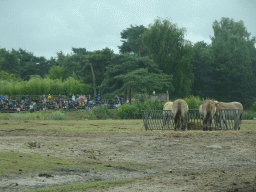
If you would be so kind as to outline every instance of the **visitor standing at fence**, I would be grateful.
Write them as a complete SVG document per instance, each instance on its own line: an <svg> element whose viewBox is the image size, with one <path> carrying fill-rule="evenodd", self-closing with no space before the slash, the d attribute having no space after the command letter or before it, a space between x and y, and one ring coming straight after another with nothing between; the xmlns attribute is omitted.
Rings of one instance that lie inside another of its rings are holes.
<svg viewBox="0 0 256 192"><path fill-rule="evenodd" d="M119 96L120 100L120 103L123 104L124 97L123 93Z"/></svg>
<svg viewBox="0 0 256 192"><path fill-rule="evenodd" d="M43 101L44 106L48 101L46 97L45 97Z"/></svg>
<svg viewBox="0 0 256 192"><path fill-rule="evenodd" d="M99 101L101 101L101 98L99 93L97 99Z"/></svg>
<svg viewBox="0 0 256 192"><path fill-rule="evenodd" d="M115 104L117 104L119 99L119 98L116 94L114 98L115 100Z"/></svg>
<svg viewBox="0 0 256 192"><path fill-rule="evenodd" d="M33 109L34 107L32 102L29 106L29 112L32 113L33 111Z"/></svg>
<svg viewBox="0 0 256 192"><path fill-rule="evenodd" d="M37 107L36 102L33 102L33 111L36 111Z"/></svg>
<svg viewBox="0 0 256 192"><path fill-rule="evenodd" d="M85 100L84 98L85 104L86 106L87 103L87 98L85 94Z"/></svg>
<svg viewBox="0 0 256 192"><path fill-rule="evenodd" d="M62 108L63 104L61 99L59 102L59 107Z"/></svg>
<svg viewBox="0 0 256 192"><path fill-rule="evenodd" d="M72 97L72 101L75 101L75 95L73 93Z"/></svg>
<svg viewBox="0 0 256 192"><path fill-rule="evenodd" d="M70 92L69 98L69 102L73 101L72 100L72 94Z"/></svg>

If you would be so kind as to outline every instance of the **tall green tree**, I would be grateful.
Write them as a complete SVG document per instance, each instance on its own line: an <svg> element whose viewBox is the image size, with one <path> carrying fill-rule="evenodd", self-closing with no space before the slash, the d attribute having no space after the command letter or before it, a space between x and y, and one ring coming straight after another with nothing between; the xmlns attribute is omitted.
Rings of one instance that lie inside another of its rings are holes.
<svg viewBox="0 0 256 192"><path fill-rule="evenodd" d="M11 53L13 52L8 51L5 49L0 49L0 56L1 70L3 70L9 73L12 73L16 75L17 76L21 75L20 74L20 63L18 59L15 54Z"/></svg>
<svg viewBox="0 0 256 192"><path fill-rule="evenodd" d="M31 76L36 75L38 74L36 73L40 70L38 70L38 66L35 64L37 63L35 63L31 61L32 62L26 62L25 66L22 67L21 72L21 77L25 80L29 80Z"/></svg>
<svg viewBox="0 0 256 192"><path fill-rule="evenodd" d="M80 66L78 71L75 71L76 74L82 77L80 78L84 80L84 78L83 69L86 64L86 57L90 52L87 51L86 48L74 48L73 46L72 51L73 53L71 59L74 61Z"/></svg>
<svg viewBox="0 0 256 192"><path fill-rule="evenodd" d="M211 57L211 46L206 44L204 41L194 43L193 50L194 55L191 63L192 63L193 67L194 81L192 89L192 95L197 95L203 98L214 98L216 97L215 93L216 93L214 89L213 88L214 79L212 71L213 71L212 66L213 68Z"/></svg>
<svg viewBox="0 0 256 192"><path fill-rule="evenodd" d="M20 48L18 50L12 49L11 53L15 55L18 59L20 63L20 68L19 73L20 77L26 80L29 80L32 74L33 75L40 75L41 77L45 77L44 76L53 65L54 64L50 61L41 56L42 57L37 57L33 55L33 53L27 51Z"/></svg>
<svg viewBox="0 0 256 192"><path fill-rule="evenodd" d="M145 46L144 45L142 40L143 36L143 33L148 30L147 28L142 25L138 26L137 25L135 26L131 25L130 28L128 28L122 31L121 34L121 39L122 45L117 47L120 49L120 53L133 53L138 56L145 56L147 55L147 51Z"/></svg>
<svg viewBox="0 0 256 192"><path fill-rule="evenodd" d="M175 89L173 96L176 97L183 97L191 93L191 89L193 82L193 74L191 61L193 57L192 44L184 39L185 29L183 28L178 28L176 24L171 23L168 19L161 20L160 18L155 20L154 24L149 25L149 30L143 34L143 41L147 49L149 54L158 65L161 70L165 73L169 75L173 75L173 85Z"/></svg>
<svg viewBox="0 0 256 192"><path fill-rule="evenodd" d="M114 54L113 50L110 49L106 47L107 48L101 49L103 50L98 50L91 52L90 52L84 57L83 58L85 63L83 66L82 71L84 83L85 82L89 84L93 84L93 77L90 65L91 62L95 76L95 80L96 86L100 86L103 82L104 78L105 78L106 68L111 62L111 59Z"/></svg>
<svg viewBox="0 0 256 192"><path fill-rule="evenodd" d="M215 82L214 86L216 94L216 99L226 101L239 101L246 104L246 100L250 99L255 96L256 90L256 85L253 67L252 65L253 61L252 54L252 48L255 42L255 37L250 38L250 34L244 25L243 21L236 22L232 19L226 18L222 18L220 22L214 21L213 25L214 35L211 39L212 41L213 70L214 78L215 76L214 83Z"/></svg>
<svg viewBox="0 0 256 192"><path fill-rule="evenodd" d="M45 76L48 72L51 67L54 66L55 62L54 63L52 59L48 60L44 57L42 56L40 57L34 57L33 61L35 65L36 70L36 74L42 77L46 77Z"/></svg>
<svg viewBox="0 0 256 192"><path fill-rule="evenodd" d="M87 52L85 48L74 48L73 46L71 54L66 54L66 55L61 51L57 53L56 64L54 65L58 65L62 67L63 67L63 80L64 80L71 76L84 82L85 82L86 76L84 72L84 68L86 64L86 56L87 56L89 52Z"/></svg>
<svg viewBox="0 0 256 192"><path fill-rule="evenodd" d="M88 53L86 49L87 48L76 48L72 47L72 50L74 54L81 56L82 55L86 55Z"/></svg>
<svg viewBox="0 0 256 192"><path fill-rule="evenodd" d="M140 69L136 69L133 71L129 72L126 74L119 75L114 77L114 79L118 81L122 81L123 83L122 87L118 90L116 90L117 93L124 92L124 89L125 90L131 86L133 94L134 93L144 93L148 94L152 93L153 90L158 92L166 92L166 90L170 91L171 93L174 89L173 87L169 82L173 81L172 80L172 76L170 75L165 74L161 73L160 74L154 73L150 73L148 69L149 68L138 68Z"/></svg>
<svg viewBox="0 0 256 192"><path fill-rule="evenodd" d="M64 55L65 54L61 51L57 53L57 57L56 61L57 65L58 65L64 68L63 76L63 80L67 79L69 77L73 76L73 74L80 79L80 72L82 68L79 62L80 60L80 58L75 55L70 54Z"/></svg>
<svg viewBox="0 0 256 192"><path fill-rule="evenodd" d="M2 70L0 72L0 80L14 81L15 82L20 81L18 82L23 81L19 76L18 78L15 74L11 73L13 74L9 74L9 73Z"/></svg>
<svg viewBox="0 0 256 192"><path fill-rule="evenodd" d="M54 79L58 79L62 80L64 75L64 67L59 66L55 66L50 69L48 74L47 77L54 80Z"/></svg>
<svg viewBox="0 0 256 192"><path fill-rule="evenodd" d="M166 92L167 89L171 93L174 89L172 85L172 75L166 75L159 69L157 64L152 60L148 57L137 57L133 55L127 54L123 54L119 55L115 55L113 56L110 64L106 68L106 74L103 82L100 87L103 91L105 95L111 97L116 94L120 94L129 88L129 86L132 86L133 92L144 93L150 94L154 90L159 93L160 92Z"/></svg>

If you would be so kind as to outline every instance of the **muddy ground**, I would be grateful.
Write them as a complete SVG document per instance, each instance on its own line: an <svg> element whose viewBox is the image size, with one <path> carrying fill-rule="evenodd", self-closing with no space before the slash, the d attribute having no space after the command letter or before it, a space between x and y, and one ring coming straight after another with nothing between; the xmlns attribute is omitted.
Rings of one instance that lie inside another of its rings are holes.
<svg viewBox="0 0 256 192"><path fill-rule="evenodd" d="M125 178L137 178L154 174L159 174L151 178L139 179L134 182L103 189L95 188L85 191L256 191L256 132L242 131L214 131L210 132L196 131L188 131L184 132L178 131L166 131L162 132L150 131L143 131L135 133L113 132L92 132L84 133L50 132L19 130L7 131L2 130L0 133L0 151L5 152L12 151L16 152L50 154L53 156L64 158L71 158L92 159L100 161L119 162L136 162L147 166L144 170L134 169L125 169L121 167L117 167L111 170L69 169L61 169L39 175L39 173L23 174L16 174L0 177L0 191L16 191L42 187L46 187L59 185L116 179ZM91 153L85 153L85 150Z"/></svg>

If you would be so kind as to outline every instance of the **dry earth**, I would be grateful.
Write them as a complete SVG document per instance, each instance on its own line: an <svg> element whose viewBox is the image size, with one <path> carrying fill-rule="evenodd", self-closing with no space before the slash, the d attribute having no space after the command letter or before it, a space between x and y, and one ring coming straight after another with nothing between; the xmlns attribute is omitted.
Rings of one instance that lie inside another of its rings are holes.
<svg viewBox="0 0 256 192"><path fill-rule="evenodd" d="M92 132L84 133L50 132L19 130L8 131L2 130L0 133L0 152L7 152L13 151L18 152L48 154L63 158L68 158L95 159L100 161L121 162L135 162L149 166L146 170L130 169L126 169L119 167L109 171L103 170L75 169L60 169L52 172L46 173L40 177L38 173L25 174L16 174L0 177L0 190L5 192L60 185L78 183L124 178L136 178L154 174L158 174L157 176L138 179L134 182L120 185L108 188L95 188L85 191L256 191L256 132L242 131L214 131L210 132L194 131L180 132L182 131L165 131L161 132L151 131L147 131L129 133L119 132ZM28 147L32 144L39 147ZM86 153L82 150L90 151L92 153Z"/></svg>

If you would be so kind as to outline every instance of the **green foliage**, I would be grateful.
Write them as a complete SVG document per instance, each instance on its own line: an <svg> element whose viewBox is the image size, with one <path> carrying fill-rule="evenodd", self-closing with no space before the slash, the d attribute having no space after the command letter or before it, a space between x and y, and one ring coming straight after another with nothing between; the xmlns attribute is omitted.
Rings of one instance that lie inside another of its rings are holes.
<svg viewBox="0 0 256 192"><path fill-rule="evenodd" d="M75 55L74 56L70 54L64 55L62 51L61 51L57 53L57 59L56 61L57 65L61 66L63 70L62 76L63 80L68 78L72 76L74 72L79 75L79 72L81 69L80 63L78 62L80 58Z"/></svg>
<svg viewBox="0 0 256 192"><path fill-rule="evenodd" d="M115 80L124 82L123 86L120 88L122 91L129 86L132 86L132 89L133 93L139 93L143 92L148 94L152 92L152 90L160 91L165 90L169 90L171 93L174 89L171 83L172 77L171 75L161 74L150 73L149 74L148 69L142 68L140 68L124 75L119 75L114 78L117 79Z"/></svg>
<svg viewBox="0 0 256 192"><path fill-rule="evenodd" d="M96 86L100 86L103 82L104 78L105 78L106 68L111 62L111 59L114 54L112 50L106 47L106 48L88 53L85 58L85 64L82 70L84 82L88 83L93 84L93 78L90 65L89 65L91 62L95 76L95 82Z"/></svg>
<svg viewBox="0 0 256 192"><path fill-rule="evenodd" d="M0 88L0 94L5 95L42 95L47 94L58 95L60 94L65 95L69 95L70 93L75 94L90 94L94 91L91 85L87 85L83 83L82 83L78 80L76 80L72 77L70 77L63 82L59 79L54 80L46 78L42 78L37 75L35 75L31 77L29 81L25 81L19 82L12 81L0 80L1 85Z"/></svg>
<svg viewBox="0 0 256 192"><path fill-rule="evenodd" d="M34 120L34 118L30 116L24 115L18 115L14 114L16 115L12 115L8 118L11 120Z"/></svg>
<svg viewBox="0 0 256 192"><path fill-rule="evenodd" d="M203 42L198 42L192 47L191 42L184 40L185 28L178 28L176 24L170 22L169 20L158 18L147 28L142 25L138 26L131 26L121 32L121 40L122 44L119 48L121 54L114 54L113 50L107 48L90 52L83 48L72 48L72 53L64 55L62 51L57 53L57 57L48 60L43 57L37 57L25 50L21 49L8 51L5 49L0 49L0 94L8 95L41 94L63 94L68 95L69 93L80 94L93 94L93 89L92 85L93 81L90 65L90 62L93 67L96 79L96 87L105 98L112 98L117 94L121 94L128 95L131 86L132 95L137 93L144 94L151 94L153 90L159 93L168 90L172 98L185 97L189 95L198 95L202 98L215 98L220 101L238 101L244 104L247 108L251 107L253 99L256 93L256 49L255 47L256 37L251 37L245 26L243 21L236 22L232 19L222 17L220 21L214 21L212 26L214 35L211 39L212 43L208 45ZM188 101L193 109L196 103L193 99Z"/></svg>
<svg viewBox="0 0 256 192"><path fill-rule="evenodd" d="M23 82L17 82L2 80L0 80L0 85L1 83L0 90L0 94L5 95L13 95L18 93L18 91L22 91L21 89L23 88L19 85L23 85Z"/></svg>
<svg viewBox="0 0 256 192"><path fill-rule="evenodd" d="M256 38L254 37L250 38L250 33L247 32L247 30L242 21L235 22L233 19L226 18L222 18L220 22L214 21L213 25L214 35L211 39L212 39L212 46L211 50L213 66L213 81L214 83L212 87L216 94L215 98L218 100L227 101L239 101L245 104L247 100L253 98L256 93L256 83L254 66L253 62L256 59L252 57L252 55L256 50L254 46Z"/></svg>
<svg viewBox="0 0 256 192"><path fill-rule="evenodd" d="M20 72L20 63L16 55L11 52L4 49L0 49L0 70L6 71L7 72L11 74L12 73L16 75L17 76L19 76Z"/></svg>
<svg viewBox="0 0 256 192"><path fill-rule="evenodd" d="M23 112L12 114L9 116L10 121L11 120L52 120L52 111L48 110L50 111L38 111L34 113L30 113L27 111L28 112Z"/></svg>
<svg viewBox="0 0 256 192"><path fill-rule="evenodd" d="M242 118L242 120L253 120L254 117L256 117L256 112L255 111L247 110L245 111L243 111Z"/></svg>
<svg viewBox="0 0 256 192"><path fill-rule="evenodd" d="M65 114L63 112L59 111L55 111L53 112L52 112L51 116L52 120L65 120L66 118Z"/></svg>
<svg viewBox="0 0 256 192"><path fill-rule="evenodd" d="M108 106L100 106L96 108L95 108L92 110L97 120L98 119L105 119L109 118L109 111L107 107Z"/></svg>
<svg viewBox="0 0 256 192"><path fill-rule="evenodd" d="M121 55L117 55L113 56L110 64L105 68L107 69L104 81L99 88L105 93L103 94L110 93L112 98L115 94L119 94L123 92L126 92L131 84L133 94L140 93L145 93L150 94L154 90L160 92L164 91L165 93L168 88L170 92L173 90L172 81L172 76L170 75L163 74L163 72L158 68L157 64L152 61L149 57L135 57L134 55L126 54Z"/></svg>
<svg viewBox="0 0 256 192"><path fill-rule="evenodd" d="M3 80L12 81L19 82L24 81L19 77L18 77L14 74L13 73L9 74L9 73L2 70L1 72L0 70L0 79Z"/></svg>
<svg viewBox="0 0 256 192"><path fill-rule="evenodd" d="M105 106L99 106L90 110L89 115L87 112L83 117L83 119L88 119L92 120L103 119L113 118L114 116L107 107L108 106L103 105Z"/></svg>
<svg viewBox="0 0 256 192"><path fill-rule="evenodd" d="M42 89L41 82L41 77L39 76L32 76L30 80L26 83L25 89L27 93L30 93L32 95L37 95L44 94L46 93L42 93L41 90Z"/></svg>
<svg viewBox="0 0 256 192"><path fill-rule="evenodd" d="M255 101L252 106L253 111L255 111L256 113L256 101Z"/></svg>
<svg viewBox="0 0 256 192"><path fill-rule="evenodd" d="M140 113L139 109L133 104L128 104L126 103L122 105L121 104L120 108L116 109L117 111L116 113L119 118L122 119L136 119L136 117L138 117Z"/></svg>
<svg viewBox="0 0 256 192"><path fill-rule="evenodd" d="M206 44L204 41L199 42L195 43L193 47L194 57L192 61L194 77L195 77L192 90L192 94L196 95L200 95L200 97L209 97L214 98L216 93L213 87L214 83L214 78L212 71L214 66L211 59L211 55L210 50L211 50L211 46Z"/></svg>
<svg viewBox="0 0 256 192"><path fill-rule="evenodd" d="M198 109L198 108L202 101L199 96L194 97L196 96L191 96L184 98L184 99L188 105L189 109Z"/></svg>
<svg viewBox="0 0 256 192"><path fill-rule="evenodd" d="M59 66L55 66L49 70L47 77L54 80L55 79L63 79L64 67Z"/></svg>
<svg viewBox="0 0 256 192"><path fill-rule="evenodd" d="M153 103L149 100L151 99L146 99L144 103L137 101L133 102L130 104L124 103L126 104L121 105L120 108L116 109L116 115L121 119L141 119L142 117L141 110L162 110L163 108L164 103L165 102L161 103L157 101Z"/></svg>
<svg viewBox="0 0 256 192"><path fill-rule="evenodd" d="M88 118L90 120L97 120L97 118L93 110L92 111L91 109L90 114Z"/></svg>
<svg viewBox="0 0 256 192"><path fill-rule="evenodd" d="M86 55L87 53L87 52L86 48L76 48L72 47L72 52L73 50L74 54L81 55Z"/></svg>
<svg viewBox="0 0 256 192"><path fill-rule="evenodd" d="M151 98L147 98L149 99L146 99L144 103L143 103L144 105L142 110L162 110L165 103L166 102L158 102L160 101L151 102Z"/></svg>
<svg viewBox="0 0 256 192"><path fill-rule="evenodd" d="M47 60L43 57L37 57L32 54L34 53L27 52L27 51L20 48L19 50L12 49L11 53L15 55L19 62L19 66L20 66L18 73L14 73L19 76L23 79L25 80L29 80L31 75L38 75L42 77L46 76L45 75L51 67L55 63L54 59Z"/></svg>
<svg viewBox="0 0 256 192"><path fill-rule="evenodd" d="M69 93L80 94L91 94L93 93L93 89L92 85L87 85L82 83L78 80L77 80L72 77L67 78L64 82L63 81L64 94L68 95Z"/></svg>
<svg viewBox="0 0 256 192"><path fill-rule="evenodd" d="M191 61L193 57L192 47L190 42L184 39L185 29L183 28L179 29L176 24L172 23L166 19L163 20L159 18L155 20L154 24L149 25L149 30L143 34L143 41L147 49L149 54L158 65L159 69L160 69L165 73L169 75L173 75L173 79L172 83L175 89L173 96L178 97L183 97L190 94L193 82L193 78L192 67Z"/></svg>
<svg viewBox="0 0 256 192"><path fill-rule="evenodd" d="M44 89L47 95L48 93L46 92L48 92L53 95L63 94L64 96L64 94L68 95L70 93L65 92L64 86L64 82L61 81L61 79L56 79L52 80L50 79L46 79L41 83L43 84L45 89ZM44 85L47 85L48 82L48 87Z"/></svg>
<svg viewBox="0 0 256 192"><path fill-rule="evenodd" d="M31 76L36 75L37 75L38 70L37 65L33 62L26 62L25 66L21 67L20 76L25 80L29 80Z"/></svg>
<svg viewBox="0 0 256 192"><path fill-rule="evenodd" d="M128 27L127 29L122 31L121 34L121 39L122 45L117 47L119 48L121 53L133 53L137 55L138 56L143 56L147 55L147 52L145 47L144 46L142 41L143 33L148 30L148 29L143 26L144 25L136 26L131 25L129 29Z"/></svg>

